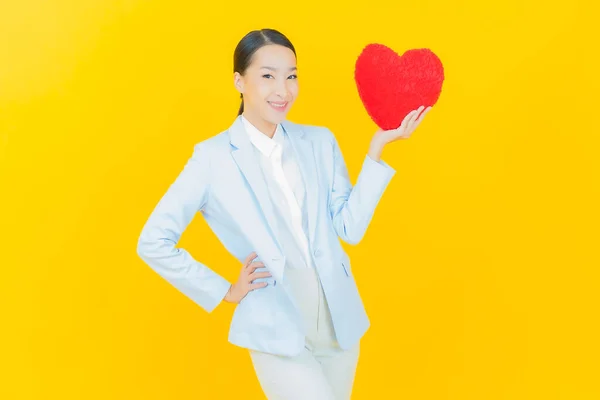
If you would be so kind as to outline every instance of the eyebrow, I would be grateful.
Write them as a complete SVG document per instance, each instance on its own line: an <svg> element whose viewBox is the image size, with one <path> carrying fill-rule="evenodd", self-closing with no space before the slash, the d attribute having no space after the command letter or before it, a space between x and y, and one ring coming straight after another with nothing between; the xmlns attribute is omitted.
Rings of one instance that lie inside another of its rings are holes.
<svg viewBox="0 0 600 400"><path fill-rule="evenodd" d="M277 71L277 68L266 66L262 66L261 69L267 69L273 71ZM288 71L297 71L297 67L292 67L288 69L290 70Z"/></svg>

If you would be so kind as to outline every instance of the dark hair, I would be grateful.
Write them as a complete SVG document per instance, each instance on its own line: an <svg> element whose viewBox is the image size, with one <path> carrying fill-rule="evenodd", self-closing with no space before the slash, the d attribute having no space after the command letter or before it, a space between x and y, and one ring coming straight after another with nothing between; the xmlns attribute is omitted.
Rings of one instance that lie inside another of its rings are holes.
<svg viewBox="0 0 600 400"><path fill-rule="evenodd" d="M249 32L242 38L236 47L234 53L234 72L237 72L243 75L245 71L251 63L253 54L262 47L266 45L273 44L280 45L288 48L296 54L295 48L288 38L277 30L271 29L262 29ZM241 99L241 104L238 112L238 116L243 113L244 109L243 95L240 94Z"/></svg>

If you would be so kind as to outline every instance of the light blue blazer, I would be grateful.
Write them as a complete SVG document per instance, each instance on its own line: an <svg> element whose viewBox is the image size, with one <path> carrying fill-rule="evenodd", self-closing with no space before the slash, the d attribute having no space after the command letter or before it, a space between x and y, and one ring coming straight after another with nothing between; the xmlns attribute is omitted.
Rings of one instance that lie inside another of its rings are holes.
<svg viewBox="0 0 600 400"><path fill-rule="evenodd" d="M151 213L141 232L136 252L153 270L206 311L211 312L223 299L230 286L228 281L200 261L196 260L184 249L176 247L180 236L199 211L224 246L241 264L253 250L273 276L255 281L268 281L267 287L252 291L236 306L229 330L229 342L240 347L281 355L297 355L303 348L305 335L300 313L286 290L284 268L286 261L275 230L273 206L253 148L239 116L229 129L196 144L193 153L182 170ZM353 275L351 263L340 242L357 244L364 236L379 201L395 171L383 161L376 162L366 155L355 185L351 184L346 165L334 135L326 128L284 121L282 125L292 144L306 186L309 244L330 309L333 324L340 347L346 349L355 345L368 329L370 324Z"/></svg>

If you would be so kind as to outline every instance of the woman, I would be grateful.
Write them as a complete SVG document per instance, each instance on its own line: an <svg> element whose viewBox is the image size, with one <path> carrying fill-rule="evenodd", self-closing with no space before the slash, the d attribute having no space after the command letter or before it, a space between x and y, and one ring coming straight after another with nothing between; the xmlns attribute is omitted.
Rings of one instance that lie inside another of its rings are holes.
<svg viewBox="0 0 600 400"><path fill-rule="evenodd" d="M152 212L139 237L138 254L150 267L209 313L222 301L236 304L229 334L229 342L248 349L262 388L269 399L348 399L351 393L358 359L360 339L370 326L354 279L350 261L338 239L355 245L363 237L379 200L395 171L380 158L383 147L392 141L409 137L429 110L422 107L410 113L397 130L377 131L372 139L356 184L351 185L345 163L334 135L326 128L293 123L285 119L298 94L298 85L295 48L284 35L270 28L248 33L239 43L234 53L234 86L241 93L242 103L237 117L228 129L197 144L188 162ZM198 211L228 251L241 262L241 271L236 282L232 284L182 249L176 247L180 236Z"/></svg>

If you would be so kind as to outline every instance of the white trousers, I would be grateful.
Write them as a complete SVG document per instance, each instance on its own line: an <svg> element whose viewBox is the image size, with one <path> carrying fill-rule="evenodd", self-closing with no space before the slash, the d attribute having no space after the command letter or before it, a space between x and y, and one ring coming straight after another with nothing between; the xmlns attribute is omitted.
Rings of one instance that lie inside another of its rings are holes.
<svg viewBox="0 0 600 400"><path fill-rule="evenodd" d="M286 268L286 284L296 299L301 310L307 329L306 343L303 351L300 355L293 357L282 356L250 350L250 354L257 377L268 400L350 400L359 354L359 344L345 351L340 348L335 335L328 306L316 271L311 268Z"/></svg>

